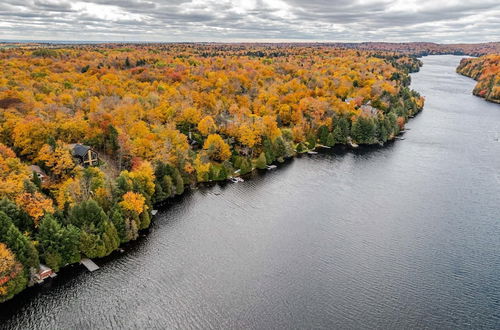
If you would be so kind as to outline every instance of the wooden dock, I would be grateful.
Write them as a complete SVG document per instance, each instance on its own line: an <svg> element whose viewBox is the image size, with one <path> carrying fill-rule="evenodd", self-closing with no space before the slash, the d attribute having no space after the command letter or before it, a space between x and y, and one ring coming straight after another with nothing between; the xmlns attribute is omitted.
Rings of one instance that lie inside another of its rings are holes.
<svg viewBox="0 0 500 330"><path fill-rule="evenodd" d="M91 272L92 272L99 269L99 268L91 259L87 258L82 258L80 262L83 265Z"/></svg>

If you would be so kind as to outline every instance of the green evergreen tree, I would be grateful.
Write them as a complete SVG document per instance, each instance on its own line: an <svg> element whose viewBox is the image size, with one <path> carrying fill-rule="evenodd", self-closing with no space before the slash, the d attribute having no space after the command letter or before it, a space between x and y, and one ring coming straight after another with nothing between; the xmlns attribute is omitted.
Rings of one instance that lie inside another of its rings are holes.
<svg viewBox="0 0 500 330"><path fill-rule="evenodd" d="M62 266L73 263L78 262L80 259L79 244L80 246L80 235L79 230L75 226L69 225L68 228L63 226L51 215L46 215L41 221L37 238L39 242L39 249L41 254L45 260L45 263L56 271Z"/></svg>
<svg viewBox="0 0 500 330"><path fill-rule="evenodd" d="M350 134L350 129L349 122L346 118L342 117L341 116L334 124L334 128L333 133L336 145L337 144L345 144L347 143L347 139Z"/></svg>
<svg viewBox="0 0 500 330"><path fill-rule="evenodd" d="M39 263L39 257L36 249L28 238L22 234L19 230L13 223L10 217L6 215L3 211L0 211L0 241L5 243L10 250L16 255L17 260L22 263L27 273L31 267L38 269Z"/></svg>
<svg viewBox="0 0 500 330"><path fill-rule="evenodd" d="M306 151L305 145L304 147L303 143L298 143L297 147L296 149L298 153L300 153L304 152L305 149Z"/></svg>
<svg viewBox="0 0 500 330"><path fill-rule="evenodd" d="M176 188L176 194L180 195L183 194L184 190L184 181L180 173L176 168L175 171L174 176L173 176Z"/></svg>
<svg viewBox="0 0 500 330"><path fill-rule="evenodd" d="M290 156L288 153L286 144L284 139L281 136L275 139L273 146L274 153L276 157L277 158L284 158Z"/></svg>
<svg viewBox="0 0 500 330"><path fill-rule="evenodd" d="M148 212L146 210L139 215L140 221L140 225L139 229L145 229L149 227L151 222L151 218Z"/></svg>
<svg viewBox="0 0 500 330"><path fill-rule="evenodd" d="M263 142L264 151L265 157L266 165L269 164L273 163L276 159L276 157L273 146L272 142L266 137Z"/></svg>
<svg viewBox="0 0 500 330"><path fill-rule="evenodd" d="M62 249L61 254L63 258L63 264L70 264L78 262L81 260L80 253L79 247L80 245L80 230L76 227L70 224L64 230L62 240Z"/></svg>
<svg viewBox="0 0 500 330"><path fill-rule="evenodd" d="M261 152L260 156L256 159L255 166L256 168L261 169L265 169L267 164L266 160L266 156L265 156L264 152Z"/></svg>
<svg viewBox="0 0 500 330"><path fill-rule="evenodd" d="M167 198L172 197L174 194L175 196L175 191L176 189L172 179L169 175L164 175L161 182L162 188Z"/></svg>
<svg viewBox="0 0 500 330"><path fill-rule="evenodd" d="M306 137L307 148L310 149L314 149L316 146L316 135L314 134L308 134L307 139Z"/></svg>
<svg viewBox="0 0 500 330"><path fill-rule="evenodd" d="M93 200L88 200L74 206L70 211L69 217L70 223L81 229L87 228L92 226L98 230L102 230L104 223L108 218L106 214L102 208Z"/></svg>
<svg viewBox="0 0 500 330"><path fill-rule="evenodd" d="M61 267L63 262L61 254L62 248L62 244L63 230L62 226L58 223L52 215L48 214L43 217L40 223L39 230L37 237L39 244L39 250L45 262L48 266L56 271Z"/></svg>
<svg viewBox="0 0 500 330"><path fill-rule="evenodd" d="M121 243L124 243L129 241L129 239L127 231L126 223L120 208L119 207L115 207L111 212L111 214L110 218L114 225L116 229Z"/></svg>
<svg viewBox="0 0 500 330"><path fill-rule="evenodd" d="M76 205L70 210L69 217L69 222L80 229L80 251L90 258L95 257L103 257L109 253L109 248L103 240L104 233L106 232L107 227L108 217L102 208L93 200L88 200ZM117 232L113 239L119 240Z"/></svg>
<svg viewBox="0 0 500 330"><path fill-rule="evenodd" d="M365 144L369 144L373 143L376 137L377 132L376 127L372 119L364 117L360 117L353 123L351 132L353 139L358 143Z"/></svg>
<svg viewBox="0 0 500 330"><path fill-rule="evenodd" d="M34 223L32 218L22 210L13 202L6 198L0 199L0 211L2 211L8 215L14 225L22 232L32 232L34 229Z"/></svg>
<svg viewBox="0 0 500 330"><path fill-rule="evenodd" d="M326 144L324 145L331 147L333 147L335 144L335 138L333 133L329 133L326 140Z"/></svg>
<svg viewBox="0 0 500 330"><path fill-rule="evenodd" d="M106 255L106 248L104 244L99 235L90 233L86 231L82 230L80 237L80 250L83 254L89 258L102 257Z"/></svg>
<svg viewBox="0 0 500 330"><path fill-rule="evenodd" d="M325 125L321 125L323 126L320 126L317 133L317 137L322 145L327 145L327 141L329 133L328 129Z"/></svg>
<svg viewBox="0 0 500 330"><path fill-rule="evenodd" d="M388 140L389 134L387 123L388 122L387 119L384 118L383 120L379 120L378 122L379 126L378 131L378 140L383 143L384 143Z"/></svg>
<svg viewBox="0 0 500 330"><path fill-rule="evenodd" d="M246 158L242 157L240 168L241 170L241 174L245 174L251 172L252 170L252 165L250 160Z"/></svg>
<svg viewBox="0 0 500 330"><path fill-rule="evenodd" d="M110 220L104 222L104 232L102 236L102 239L105 246L106 251L106 255L108 255L119 247L120 243L120 241L118 233L114 225ZM144 212L142 213L146 213L148 212Z"/></svg>

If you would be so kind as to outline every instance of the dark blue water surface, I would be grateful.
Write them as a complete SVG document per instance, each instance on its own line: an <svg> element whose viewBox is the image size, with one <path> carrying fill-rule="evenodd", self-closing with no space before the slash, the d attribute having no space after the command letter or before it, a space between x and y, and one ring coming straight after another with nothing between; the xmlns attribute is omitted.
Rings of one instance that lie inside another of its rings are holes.
<svg viewBox="0 0 500 330"><path fill-rule="evenodd" d="M410 121L404 141L397 141L384 147L353 152L329 151L292 160L273 171L257 174L243 183L201 188L187 194L160 212L148 234L125 248L127 252L96 261L102 269L89 274L78 266L64 271L51 283L28 290L6 304L1 305L2 328L36 329L113 328L249 328L253 329L292 328L398 329L407 328L456 329L500 328L500 143L494 140L500 130L500 106L471 95L475 81L454 73L460 56L430 56L424 58L424 68L413 76L412 87L426 97L425 111Z"/></svg>

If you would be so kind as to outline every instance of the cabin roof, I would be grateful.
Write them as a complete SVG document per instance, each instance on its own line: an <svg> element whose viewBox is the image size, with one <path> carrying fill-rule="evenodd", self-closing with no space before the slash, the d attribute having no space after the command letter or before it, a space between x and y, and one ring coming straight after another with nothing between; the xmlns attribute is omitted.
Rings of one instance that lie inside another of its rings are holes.
<svg viewBox="0 0 500 330"><path fill-rule="evenodd" d="M45 176L46 176L45 172L37 165L30 165L30 170L33 172L44 175Z"/></svg>
<svg viewBox="0 0 500 330"><path fill-rule="evenodd" d="M80 144L73 144L72 147L72 154L75 156L84 157L91 148L92 147Z"/></svg>
<svg viewBox="0 0 500 330"><path fill-rule="evenodd" d="M40 264L39 266L40 270L40 273L47 271L52 271L52 269L45 265L44 264Z"/></svg>

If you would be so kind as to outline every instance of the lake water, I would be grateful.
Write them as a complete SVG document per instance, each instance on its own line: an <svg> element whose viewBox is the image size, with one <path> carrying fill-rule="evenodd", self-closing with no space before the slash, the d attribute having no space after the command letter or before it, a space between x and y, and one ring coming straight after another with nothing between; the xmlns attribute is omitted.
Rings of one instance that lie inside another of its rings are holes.
<svg viewBox="0 0 500 330"><path fill-rule="evenodd" d="M500 132L500 106L471 95L475 81L454 73L460 56L431 56L423 58L424 68L413 76L412 87L427 98L424 112L410 121L404 141L397 141L384 147L353 152L327 151L294 159L275 170L257 174L243 183L201 188L187 194L159 212L148 234L125 248L127 252L96 261L102 269L90 274L78 266L64 271L53 282L26 291L8 303L1 305L2 328L36 329L115 328L246 328L259 329L282 328L355 328L376 329L427 328L431 329L500 328L500 142L495 141L495 132Z"/></svg>

